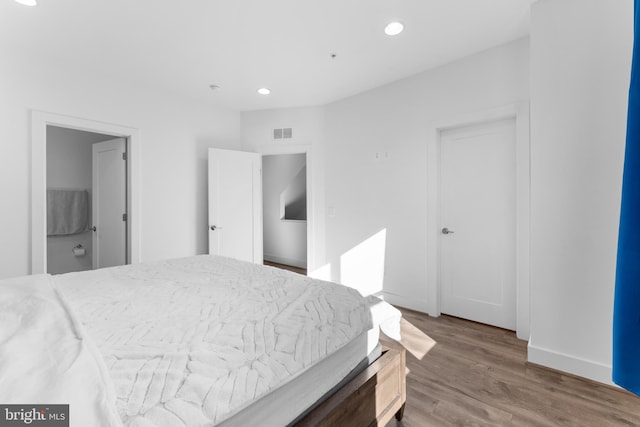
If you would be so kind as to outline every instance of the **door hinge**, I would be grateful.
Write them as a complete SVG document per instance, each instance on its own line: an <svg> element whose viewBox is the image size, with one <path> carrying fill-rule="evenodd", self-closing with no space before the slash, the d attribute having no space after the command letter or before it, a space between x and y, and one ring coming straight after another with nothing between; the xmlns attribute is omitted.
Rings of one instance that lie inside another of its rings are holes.
<svg viewBox="0 0 640 427"><path fill-rule="evenodd" d="M126 161L127 159L127 154L128 153L124 152L122 154L122 159Z"/></svg>
<svg viewBox="0 0 640 427"><path fill-rule="evenodd" d="M125 213L123 214L122 215L122 220L126 222L128 218L127 214Z"/></svg>

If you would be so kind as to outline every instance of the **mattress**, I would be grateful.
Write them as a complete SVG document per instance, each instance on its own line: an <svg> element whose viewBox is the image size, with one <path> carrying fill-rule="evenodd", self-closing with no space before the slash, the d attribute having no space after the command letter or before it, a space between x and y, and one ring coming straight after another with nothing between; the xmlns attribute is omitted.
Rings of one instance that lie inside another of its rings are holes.
<svg viewBox="0 0 640 427"><path fill-rule="evenodd" d="M54 281L101 355L112 382L118 414L125 426L187 425L242 425L253 424L281 426L289 422L337 383L366 356L377 339L367 301L354 290L340 285L316 280L281 270L208 255L55 276ZM296 401L295 407L284 408Z"/></svg>
<svg viewBox="0 0 640 427"><path fill-rule="evenodd" d="M243 427L257 425L279 427L288 425L293 421L297 419L317 403L322 401L325 396L335 390L338 385L342 385L380 356L381 348L377 341L372 342L372 338L379 334L366 332L362 334L342 348L319 362L291 381L272 391L221 423L219 427Z"/></svg>

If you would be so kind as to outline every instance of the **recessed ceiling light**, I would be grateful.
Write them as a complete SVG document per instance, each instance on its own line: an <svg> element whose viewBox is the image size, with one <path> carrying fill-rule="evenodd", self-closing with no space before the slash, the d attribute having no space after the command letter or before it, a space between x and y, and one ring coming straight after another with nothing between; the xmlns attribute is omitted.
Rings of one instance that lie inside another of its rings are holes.
<svg viewBox="0 0 640 427"><path fill-rule="evenodd" d="M269 95L271 92L271 90L267 88L261 88L257 90L258 93L262 95Z"/></svg>
<svg viewBox="0 0 640 427"><path fill-rule="evenodd" d="M385 33L390 36L394 36L399 34L403 31L404 27L403 23L397 22L390 22L385 28Z"/></svg>
<svg viewBox="0 0 640 427"><path fill-rule="evenodd" d="M37 0L14 0L17 2L23 5L28 6L36 6L37 4Z"/></svg>

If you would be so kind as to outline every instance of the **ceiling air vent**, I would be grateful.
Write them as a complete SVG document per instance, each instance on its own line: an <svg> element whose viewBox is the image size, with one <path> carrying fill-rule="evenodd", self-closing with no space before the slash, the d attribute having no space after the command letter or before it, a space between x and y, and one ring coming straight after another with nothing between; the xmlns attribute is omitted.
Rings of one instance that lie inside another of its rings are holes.
<svg viewBox="0 0 640 427"><path fill-rule="evenodd" d="M275 140L282 139L291 139L292 137L292 128L282 128L280 129L274 129L273 132L273 137Z"/></svg>

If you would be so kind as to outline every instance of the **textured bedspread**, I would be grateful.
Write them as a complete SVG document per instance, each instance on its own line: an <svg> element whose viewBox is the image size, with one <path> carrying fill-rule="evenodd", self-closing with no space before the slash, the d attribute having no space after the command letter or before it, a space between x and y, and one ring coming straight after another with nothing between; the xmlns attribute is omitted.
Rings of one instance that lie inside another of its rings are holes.
<svg viewBox="0 0 640 427"><path fill-rule="evenodd" d="M362 332L372 328L371 316L365 300L355 290L331 283L314 280L284 271L212 256L200 256L189 258L62 275L55 278L56 285L64 294L102 354L115 386L118 412L126 426L200 426L216 424L231 416L261 396L293 379L322 358L336 351Z"/></svg>
<svg viewBox="0 0 640 427"><path fill-rule="evenodd" d="M91 345L84 332L65 302L52 286L51 279L48 275L36 275L0 281L0 404L40 405L49 404L69 404L71 426L87 426L116 427L122 425L115 409L115 398L101 357Z"/></svg>

